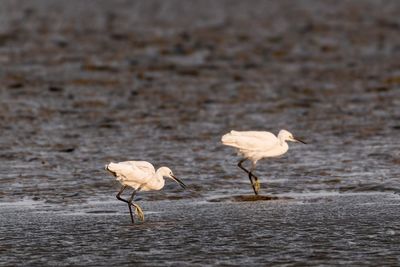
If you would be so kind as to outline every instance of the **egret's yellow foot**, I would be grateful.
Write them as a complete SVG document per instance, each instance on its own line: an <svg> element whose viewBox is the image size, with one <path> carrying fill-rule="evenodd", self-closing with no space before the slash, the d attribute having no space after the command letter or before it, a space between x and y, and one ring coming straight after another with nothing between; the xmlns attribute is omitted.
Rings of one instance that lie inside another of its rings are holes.
<svg viewBox="0 0 400 267"><path fill-rule="evenodd" d="M257 180L255 180L253 184L254 186L254 188L258 195L258 192L260 188L260 182Z"/></svg>
<svg viewBox="0 0 400 267"><path fill-rule="evenodd" d="M132 203L132 204L135 208L135 213L142 222L144 221L144 215L143 211L139 205Z"/></svg>

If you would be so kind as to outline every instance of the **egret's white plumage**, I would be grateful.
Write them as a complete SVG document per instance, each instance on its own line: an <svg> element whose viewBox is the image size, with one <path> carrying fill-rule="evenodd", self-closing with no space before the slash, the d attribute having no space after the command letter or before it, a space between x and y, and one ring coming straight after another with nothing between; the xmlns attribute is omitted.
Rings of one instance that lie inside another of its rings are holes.
<svg viewBox="0 0 400 267"><path fill-rule="evenodd" d="M284 154L288 151L289 147L286 141L304 142L296 138L287 130L281 130L277 136L269 132L263 131L236 131L232 130L232 131L222 136L221 140L223 144L237 149L238 153L244 157L238 164L238 166L249 174L249 178L252 184L255 194L258 194L259 185L257 177L252 172L254 171L257 161L263 158L272 157L276 157ZM244 168L242 164L245 160L249 160L253 163L250 171ZM252 178L256 179L254 185Z"/></svg>
<svg viewBox="0 0 400 267"><path fill-rule="evenodd" d="M123 186L121 190L117 195L117 198L120 200L128 203L131 214L132 221L133 223L133 218L131 210L131 205L133 205L136 209L137 214L144 220L142 209L137 205L132 203L134 195L139 191L144 191L159 190L163 188L165 184L164 177L170 178L175 181L185 189L184 183L174 176L171 170L167 167L161 167L156 171L154 167L151 163L144 161L125 161L116 163L111 162L105 166L105 169L112 173L116 178ZM119 197L126 188L126 187L130 187L135 190L132 195L129 201Z"/></svg>

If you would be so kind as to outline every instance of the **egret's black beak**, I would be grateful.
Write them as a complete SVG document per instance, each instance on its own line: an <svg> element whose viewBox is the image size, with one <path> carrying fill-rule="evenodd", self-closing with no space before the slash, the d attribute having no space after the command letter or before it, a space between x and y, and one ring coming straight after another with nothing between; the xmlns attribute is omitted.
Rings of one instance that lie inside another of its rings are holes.
<svg viewBox="0 0 400 267"><path fill-rule="evenodd" d="M183 189L186 189L186 185L180 180L173 175L171 175L171 179L172 179L178 183Z"/></svg>
<svg viewBox="0 0 400 267"><path fill-rule="evenodd" d="M294 140L301 143L306 144L307 144L307 143L296 137L293 137Z"/></svg>

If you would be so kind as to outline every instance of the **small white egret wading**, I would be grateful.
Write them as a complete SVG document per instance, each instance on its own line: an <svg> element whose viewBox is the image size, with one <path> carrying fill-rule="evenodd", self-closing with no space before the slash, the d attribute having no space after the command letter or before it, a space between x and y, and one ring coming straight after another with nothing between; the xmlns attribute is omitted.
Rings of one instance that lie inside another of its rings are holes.
<svg viewBox="0 0 400 267"><path fill-rule="evenodd" d="M305 142L295 137L287 130L280 130L280 131L277 137L272 133L264 131L235 131L233 130L229 133L223 135L221 140L223 144L237 149L239 155L245 157L239 161L238 166L247 173L255 194L258 195L260 184L258 180L258 177L253 174L258 160L269 157L277 157L284 154L288 151L289 147L286 141L300 142L306 144ZM249 171L241 165L244 161L249 160L253 163Z"/></svg>
<svg viewBox="0 0 400 267"><path fill-rule="evenodd" d="M134 223L134 219L131 206L135 207L135 212L141 221L144 221L144 215L142 210L139 205L132 202L137 192L142 191L161 190L164 186L165 182L164 177L170 178L175 181L184 188L186 188L185 184L173 175L172 171L167 167L161 167L156 171L154 167L151 163L144 161L125 161L123 162L115 163L111 162L105 166L105 169L113 174L122 185L121 189L116 196L118 200L122 201L127 203L129 208L132 223ZM129 200L124 199L120 197L121 193L128 187L132 187L134 190Z"/></svg>

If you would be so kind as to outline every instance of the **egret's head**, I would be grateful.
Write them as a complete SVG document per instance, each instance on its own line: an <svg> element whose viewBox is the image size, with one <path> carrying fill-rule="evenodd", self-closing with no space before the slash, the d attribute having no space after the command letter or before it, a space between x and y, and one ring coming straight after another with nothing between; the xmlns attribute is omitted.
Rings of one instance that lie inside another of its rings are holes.
<svg viewBox="0 0 400 267"><path fill-rule="evenodd" d="M282 131L281 129L278 135L278 138L282 140L283 141L302 142L300 143L306 144L306 143L298 138L294 137L293 134L286 130L282 129Z"/></svg>
<svg viewBox="0 0 400 267"><path fill-rule="evenodd" d="M158 172L164 177L170 178L171 179L178 183L182 188L186 188L186 186L182 181L175 177L172 171L167 167L162 167L160 168L159 168L157 172Z"/></svg>

